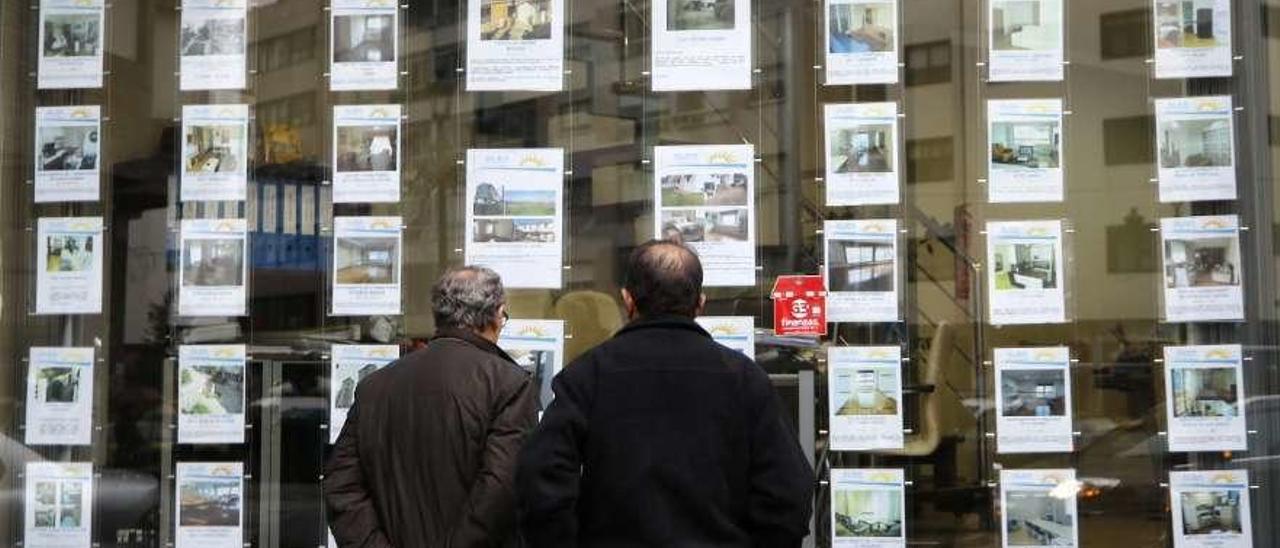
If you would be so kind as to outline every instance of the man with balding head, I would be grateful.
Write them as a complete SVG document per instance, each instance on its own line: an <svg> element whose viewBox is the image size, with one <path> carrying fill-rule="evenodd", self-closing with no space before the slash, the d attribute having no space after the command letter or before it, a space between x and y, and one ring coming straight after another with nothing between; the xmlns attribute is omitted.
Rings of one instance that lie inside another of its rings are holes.
<svg viewBox="0 0 1280 548"><path fill-rule="evenodd" d="M766 373L748 357L716 343L694 320L704 305L701 262L690 249L671 241L652 241L637 248L629 258L622 298L631 321L612 338L569 364L553 383L555 397L521 454L517 470L521 531L531 547L794 547L807 535L814 477L795 435L783 420L780 406Z"/></svg>

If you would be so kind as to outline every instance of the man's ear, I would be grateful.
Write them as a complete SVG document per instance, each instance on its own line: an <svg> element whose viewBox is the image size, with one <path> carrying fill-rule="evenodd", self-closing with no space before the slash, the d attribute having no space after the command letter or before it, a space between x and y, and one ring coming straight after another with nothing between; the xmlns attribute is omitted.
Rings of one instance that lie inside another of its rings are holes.
<svg viewBox="0 0 1280 548"><path fill-rule="evenodd" d="M697 307L695 313L696 316L701 316L705 308L706 302L706 297L705 293L700 293Z"/></svg>
<svg viewBox="0 0 1280 548"><path fill-rule="evenodd" d="M621 298L624 305L624 311L628 317L634 316L636 310L634 297L629 292L626 288L622 288L620 291Z"/></svg>

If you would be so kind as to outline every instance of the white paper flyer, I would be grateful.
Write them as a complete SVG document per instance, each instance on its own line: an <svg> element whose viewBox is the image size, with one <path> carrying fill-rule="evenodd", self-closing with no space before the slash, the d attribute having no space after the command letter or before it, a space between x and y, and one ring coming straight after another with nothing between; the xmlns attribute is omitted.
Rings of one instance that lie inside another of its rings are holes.
<svg viewBox="0 0 1280 548"><path fill-rule="evenodd" d="M246 288L247 268L246 251L247 227L245 219L183 219L181 223L181 262L179 272L179 316L242 316L246 314L247 293Z"/></svg>
<svg viewBox="0 0 1280 548"><path fill-rule="evenodd" d="M398 86L398 0L331 0L331 32L330 87L335 91L368 90L395 90Z"/></svg>
<svg viewBox="0 0 1280 548"><path fill-rule="evenodd" d="M1163 248L1165 320L1171 322L1244 320L1242 284L1242 268L1238 217L1234 215L1161 218Z"/></svg>
<svg viewBox="0 0 1280 548"><path fill-rule="evenodd" d="M1249 493L1250 488L1247 470L1208 470L1204 471L1170 471L1169 486L1173 529L1174 533L1173 544L1175 548L1252 548L1253 542Z"/></svg>
<svg viewBox="0 0 1280 548"><path fill-rule="evenodd" d="M1248 446L1245 413L1245 396L1243 392L1242 349L1241 345L1202 345L1198 346L1168 346L1164 348L1167 437L1170 452L1234 451L1245 450Z"/></svg>
<svg viewBox="0 0 1280 548"><path fill-rule="evenodd" d="M988 100L988 130L990 157L988 167L988 198L991 203L1036 202L1061 202L1063 198L1063 145L1062 136L1063 120L1061 99L1035 99L1031 100Z"/></svg>
<svg viewBox="0 0 1280 548"><path fill-rule="evenodd" d="M564 322L560 320L522 320L512 319L504 326L497 344L514 359L518 366L531 374L539 395L538 410L540 414L549 406L554 397L552 386L553 378L563 369L564 351Z"/></svg>
<svg viewBox="0 0 1280 548"><path fill-rule="evenodd" d="M35 112L36 122L34 199L36 203L91 201L99 201L100 175L101 123L99 106L72 106L68 107L38 107Z"/></svg>
<svg viewBox="0 0 1280 548"><path fill-rule="evenodd" d="M561 288L563 272L563 220L564 150L559 148L534 149L469 149L467 154L466 207L465 262L494 269L501 277L506 288Z"/></svg>
<svg viewBox="0 0 1280 548"><path fill-rule="evenodd" d="M103 219L99 217L38 218L37 249L37 285L36 314L96 314L102 312L103 276Z"/></svg>
<svg viewBox="0 0 1280 548"><path fill-rule="evenodd" d="M333 203L351 203L398 202L400 198L401 164L401 105L340 105L334 107L333 159Z"/></svg>
<svg viewBox="0 0 1280 548"><path fill-rule="evenodd" d="M179 36L180 60L180 89L184 91L193 90L211 90L244 89L246 81L246 40L247 0L182 0L181 31Z"/></svg>
<svg viewBox="0 0 1280 548"><path fill-rule="evenodd" d="M30 462L26 465L24 497L25 518L24 546L51 548L86 548L92 546L92 517L94 501L94 487L93 466L92 462Z"/></svg>
<svg viewBox="0 0 1280 548"><path fill-rule="evenodd" d="M994 361L996 372L996 400L1000 405L997 417L997 449L999 453L1073 452L1073 415L1069 349L1065 347L1043 347L1039 348L994 348Z"/></svg>
<svg viewBox="0 0 1280 548"><path fill-rule="evenodd" d="M832 450L841 451L888 449L901 449L904 443L902 404L901 349L897 346L880 346L876 347L828 347L828 365L829 369L828 392L830 442Z"/></svg>
<svg viewBox="0 0 1280 548"><path fill-rule="evenodd" d="M709 333L715 342L742 353L751 359L755 360L755 331L754 318L750 316L698 316L695 321L705 330Z"/></svg>
<svg viewBox="0 0 1280 548"><path fill-rule="evenodd" d="M731 286L752 286L756 284L755 257L754 145L684 145L655 147L655 238L682 242L698 253L704 269L704 285L708 287Z"/></svg>
<svg viewBox="0 0 1280 548"><path fill-rule="evenodd" d="M195 444L242 443L244 439L245 417L246 345L181 345L179 349L178 394L179 413L178 430L178 443Z"/></svg>
<svg viewBox="0 0 1280 548"><path fill-rule="evenodd" d="M824 269L827 291L827 322L891 322L899 320L898 271L898 227L896 219L848 220L825 221L823 233L825 254Z"/></svg>
<svg viewBox="0 0 1280 548"><path fill-rule="evenodd" d="M1064 37L1063 26L1064 12L1062 0L989 0L989 80L994 82L1011 81L1061 81L1064 77Z"/></svg>
<svg viewBox="0 0 1280 548"><path fill-rule="evenodd" d="M40 11L37 85L39 89L58 89L101 88L103 84L104 62L105 0L40 0Z"/></svg>
<svg viewBox="0 0 1280 548"><path fill-rule="evenodd" d="M1159 161L1158 176L1160 201L1165 203L1207 200L1233 200L1237 198L1235 164L1232 99L1229 95L1167 99L1156 99L1155 104Z"/></svg>
<svg viewBox="0 0 1280 548"><path fill-rule="evenodd" d="M651 49L652 90L657 91L739 90L752 88L752 21L750 0L714 0L700 1L678 0L657 0L650 3L652 36Z"/></svg>
<svg viewBox="0 0 1280 548"><path fill-rule="evenodd" d="M1042 220L1037 221L995 221L987 223L987 279L990 298L990 322L996 325L1009 324L1060 323L1066 322L1061 220Z"/></svg>
<svg viewBox="0 0 1280 548"><path fill-rule="evenodd" d="M176 467L176 518L175 548L242 548L245 543L243 527L244 509L244 466L242 462L177 462Z"/></svg>
<svg viewBox="0 0 1280 548"><path fill-rule="evenodd" d="M1079 547L1077 497L1080 488L1074 469L1001 469L1000 474L1000 490L1002 510L1002 548L1029 546L1052 546Z"/></svg>
<svg viewBox="0 0 1280 548"><path fill-rule="evenodd" d="M359 382L374 372L390 364L399 358L400 350L397 345L335 345L331 346L330 373L329 443L335 443L345 424L348 413L355 401L355 392Z"/></svg>
<svg viewBox="0 0 1280 548"><path fill-rule="evenodd" d="M825 181L827 206L843 206L881 204L897 204L900 199L897 123L897 104L890 102L824 105L824 115L826 146L826 168Z"/></svg>
<svg viewBox="0 0 1280 548"><path fill-rule="evenodd" d="M1155 78L1184 78L1226 76L1232 76L1232 47L1231 8L1229 0L1153 0L1155 47Z"/></svg>
<svg viewBox="0 0 1280 548"><path fill-rule="evenodd" d="M826 85L883 84L897 83L899 59L898 48L898 0L826 0Z"/></svg>
<svg viewBox="0 0 1280 548"><path fill-rule="evenodd" d="M559 91L563 88L564 74L564 28L566 24L563 0L468 0L466 90L471 91Z"/></svg>
<svg viewBox="0 0 1280 548"><path fill-rule="evenodd" d="M181 168L181 201L238 201L246 199L248 171L248 105L183 105L183 142Z"/></svg>
<svg viewBox="0 0 1280 548"><path fill-rule="evenodd" d="M92 417L94 394L94 347L33 347L29 349L27 385L25 432L25 443L29 445L91 445Z"/></svg>
<svg viewBox="0 0 1280 548"><path fill-rule="evenodd" d="M332 314L337 316L396 315L402 312L401 296L402 256L402 217L335 217L332 277Z"/></svg>
<svg viewBox="0 0 1280 548"><path fill-rule="evenodd" d="M832 548L889 548L906 546L904 472L900 469L851 469L831 468L830 473Z"/></svg>

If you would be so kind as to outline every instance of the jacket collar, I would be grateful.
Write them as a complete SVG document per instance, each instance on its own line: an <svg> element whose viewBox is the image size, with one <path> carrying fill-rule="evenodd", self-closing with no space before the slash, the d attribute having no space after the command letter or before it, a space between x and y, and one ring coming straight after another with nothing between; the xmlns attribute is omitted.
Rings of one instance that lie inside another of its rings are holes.
<svg viewBox="0 0 1280 548"><path fill-rule="evenodd" d="M428 343L443 339L459 339L487 353L492 354L514 364L516 362L507 353L495 344L468 330L447 327L437 329L436 334L432 337Z"/></svg>
<svg viewBox="0 0 1280 548"><path fill-rule="evenodd" d="M620 336L625 333L635 331L654 328L681 329L695 332L710 339L710 334L691 318L675 315L659 315L651 317L641 317L633 320L617 332L616 336Z"/></svg>

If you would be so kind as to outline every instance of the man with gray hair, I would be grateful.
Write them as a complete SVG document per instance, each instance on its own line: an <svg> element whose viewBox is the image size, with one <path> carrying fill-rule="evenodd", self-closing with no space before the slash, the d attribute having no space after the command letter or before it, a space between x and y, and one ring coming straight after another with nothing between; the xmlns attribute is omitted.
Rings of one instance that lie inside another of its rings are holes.
<svg viewBox="0 0 1280 548"><path fill-rule="evenodd" d="M437 332L427 345L366 378L358 385L353 406L327 464L323 484L332 534L341 547L428 547L517 546L514 476L515 460L525 436L536 422L537 391L529 375L495 344L506 318L504 293L499 275L486 268L470 266L447 271L432 289L432 303Z"/></svg>

